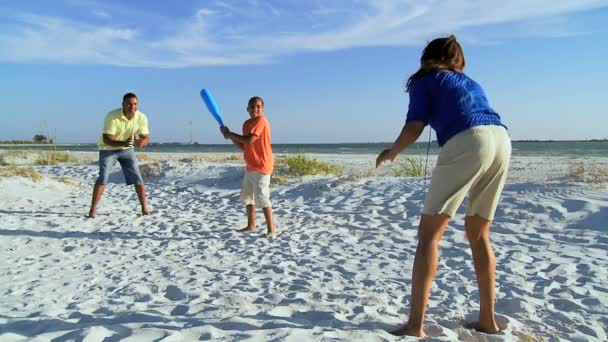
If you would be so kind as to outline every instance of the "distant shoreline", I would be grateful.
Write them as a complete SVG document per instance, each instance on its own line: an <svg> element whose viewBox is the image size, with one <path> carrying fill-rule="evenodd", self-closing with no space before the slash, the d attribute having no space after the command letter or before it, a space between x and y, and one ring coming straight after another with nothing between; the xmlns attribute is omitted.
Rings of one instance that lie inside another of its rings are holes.
<svg viewBox="0 0 608 342"><path fill-rule="evenodd" d="M0 147L23 146L29 147L36 146L44 147L49 146L56 146L60 147L67 146L92 146L97 144L96 142L82 143L57 143L49 144L27 143L5 143L0 143ZM369 145L392 144L392 142L347 142L325 143L313 143L315 142L308 143L304 142L294 143L273 143L273 145L320 145ZM560 143L569 142L573 143L582 142L608 142L608 139L587 139L583 140L512 140L512 142L519 143ZM233 144L223 143L199 143L177 142L151 142L150 145L194 145L217 146L230 146ZM431 143L436 144L436 140L432 140ZM418 143L427 143L422 141L418 141Z"/></svg>

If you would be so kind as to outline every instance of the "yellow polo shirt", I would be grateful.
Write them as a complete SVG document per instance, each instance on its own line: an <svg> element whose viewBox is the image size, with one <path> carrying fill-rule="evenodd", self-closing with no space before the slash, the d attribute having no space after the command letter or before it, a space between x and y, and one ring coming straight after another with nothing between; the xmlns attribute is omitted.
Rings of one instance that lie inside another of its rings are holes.
<svg viewBox="0 0 608 342"><path fill-rule="evenodd" d="M130 147L119 147L106 145L103 140L103 134L109 134L114 136L115 140L122 141L127 140L132 135L147 135L149 134L147 117L143 112L137 111L131 120L128 120L124 114L122 108L119 108L108 113L105 118L102 134L98 141L99 150L117 150L126 149Z"/></svg>

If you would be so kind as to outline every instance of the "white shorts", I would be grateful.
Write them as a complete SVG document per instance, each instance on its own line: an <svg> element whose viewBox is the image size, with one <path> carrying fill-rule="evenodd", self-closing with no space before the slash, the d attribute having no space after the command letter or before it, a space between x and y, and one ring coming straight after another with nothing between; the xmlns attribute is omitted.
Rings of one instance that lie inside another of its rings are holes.
<svg viewBox="0 0 608 342"><path fill-rule="evenodd" d="M506 180L511 152L511 141L505 128L501 126L489 125L473 127L454 136L444 145L439 154L432 176L430 188L425 200L423 214L445 214L453 217L468 192L469 200L466 215L471 216L477 215L488 220L493 220L497 205Z"/></svg>
<svg viewBox="0 0 608 342"><path fill-rule="evenodd" d="M262 208L271 207L270 194L270 182L271 174L264 174L254 171L246 171L243 180L240 198L245 205L255 205Z"/></svg>

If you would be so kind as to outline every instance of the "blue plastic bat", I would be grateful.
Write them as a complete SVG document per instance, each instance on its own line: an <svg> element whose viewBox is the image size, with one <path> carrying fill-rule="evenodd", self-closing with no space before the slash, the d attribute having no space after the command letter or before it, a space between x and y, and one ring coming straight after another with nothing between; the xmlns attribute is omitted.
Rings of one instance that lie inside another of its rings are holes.
<svg viewBox="0 0 608 342"><path fill-rule="evenodd" d="M203 89L199 92L207 108L212 115L219 124L221 126L225 126L222 119L219 109L216 103L214 98L209 89Z"/></svg>

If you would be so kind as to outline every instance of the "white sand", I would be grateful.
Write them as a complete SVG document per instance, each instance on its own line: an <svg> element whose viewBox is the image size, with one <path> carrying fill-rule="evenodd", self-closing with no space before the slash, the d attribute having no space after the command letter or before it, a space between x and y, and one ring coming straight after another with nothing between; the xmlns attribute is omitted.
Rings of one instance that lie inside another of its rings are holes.
<svg viewBox="0 0 608 342"><path fill-rule="evenodd" d="M387 167L373 171L374 155L316 155L320 159L345 165L348 175L307 177L271 188L279 237L266 239L263 215L258 211L258 232L244 235L234 231L245 226L244 208L238 201L242 168L240 161L222 161L222 155L147 154L161 162L146 187L152 216L141 217L134 189L125 186L117 166L99 207L97 219L85 219L97 170L96 164L34 167L46 176L40 183L22 177L0 177L0 341L38 340L135 341L243 340L248 341L303 341L314 340L383 341L403 340L386 333L406 320L418 220L425 191L424 179L392 177ZM574 164L608 169L607 159L532 158L514 157L509 178L491 235L497 257L497 310L499 324L507 327L500 335L491 336L464 329L462 324L478 317L478 295L469 249L464 237L462 211L454 218L441 243L441 258L430 301L426 329L431 340L444 341L512 340L541 339L547 340L600 341L608 340L608 195L605 182L584 174L568 177ZM72 182L56 180L67 176Z"/></svg>

